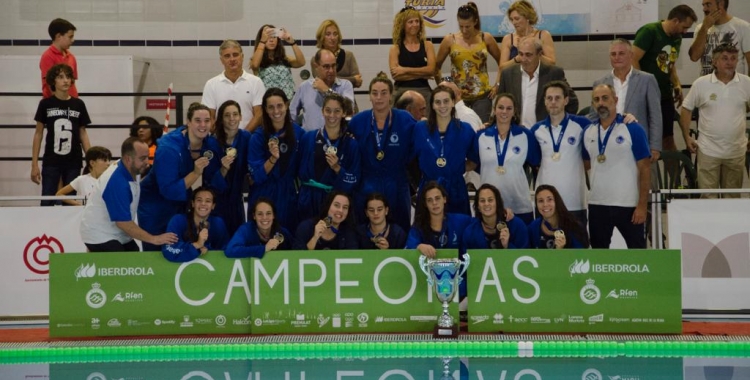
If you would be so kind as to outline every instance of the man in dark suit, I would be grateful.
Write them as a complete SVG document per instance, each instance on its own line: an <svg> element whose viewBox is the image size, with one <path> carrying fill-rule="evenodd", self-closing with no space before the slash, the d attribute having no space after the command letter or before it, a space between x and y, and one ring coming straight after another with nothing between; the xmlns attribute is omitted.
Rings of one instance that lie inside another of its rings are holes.
<svg viewBox="0 0 750 380"><path fill-rule="evenodd" d="M662 147L661 94L655 78L652 74L635 69L632 65L633 56L631 43L624 39L616 39L610 44L609 55L613 71L594 82L593 87L602 84L608 84L614 88L618 97L617 112L621 114L632 114L640 125L644 128L648 139L651 152L651 162L658 161ZM591 121L598 119L597 111L592 109L588 116Z"/></svg>
<svg viewBox="0 0 750 380"><path fill-rule="evenodd" d="M564 71L561 67L547 65L540 62L542 51L541 42L535 38L526 38L520 42L518 46L519 64L515 64L501 71L498 93L510 93L514 95L519 106L521 124L529 128L539 121L545 119L548 115L545 106L543 89L546 84L554 80L566 81ZM568 104L565 108L566 112L574 114L578 112L578 100L576 94L571 90Z"/></svg>

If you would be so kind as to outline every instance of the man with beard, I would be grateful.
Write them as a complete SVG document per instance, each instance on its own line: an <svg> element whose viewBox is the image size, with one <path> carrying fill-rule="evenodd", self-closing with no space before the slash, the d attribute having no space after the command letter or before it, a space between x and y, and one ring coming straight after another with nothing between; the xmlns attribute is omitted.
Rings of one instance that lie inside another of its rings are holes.
<svg viewBox="0 0 750 380"><path fill-rule="evenodd" d="M703 22L697 26L693 41L689 49L690 59L695 62L701 60L701 75L708 75L713 71L712 58L713 49L722 44L730 44L737 48L740 54L736 72L750 76L748 65L750 61L750 23L742 19L735 17L728 13L729 0L702 0L703 12L705 16Z"/></svg>
<svg viewBox="0 0 750 380"><path fill-rule="evenodd" d="M134 239L136 239L156 245L171 244L177 242L177 236L172 233L166 233L154 236L140 228L134 221L137 210L140 194L140 187L137 177L145 172L149 165L148 161L149 151L148 146L136 137L130 137L123 142L121 149L121 160L107 169L99 178L98 183L99 188L95 191L87 205L84 209L80 229L82 239L90 252L110 252L141 251Z"/></svg>
<svg viewBox="0 0 750 380"><path fill-rule="evenodd" d="M545 107L549 116L535 124L531 129L531 133L534 137L541 153L541 160L536 185L552 185L558 190L567 208L586 229L587 219L585 205L585 193L584 168L580 158L582 150L581 136L583 132L591 123L590 119L565 112L565 108L569 102L570 89L566 82L556 80L548 83L544 86L543 92Z"/></svg>
<svg viewBox="0 0 750 380"><path fill-rule="evenodd" d="M648 193L650 185L650 150L644 129L636 123L624 123L623 116L616 113L617 99L614 87L604 84L594 87L592 94L592 107L596 109L599 118L584 131L583 138L584 148L583 152L584 166L590 168L589 227L592 248L606 248L610 246L613 229L617 228L625 239L628 248L646 248L644 224L647 216Z"/></svg>

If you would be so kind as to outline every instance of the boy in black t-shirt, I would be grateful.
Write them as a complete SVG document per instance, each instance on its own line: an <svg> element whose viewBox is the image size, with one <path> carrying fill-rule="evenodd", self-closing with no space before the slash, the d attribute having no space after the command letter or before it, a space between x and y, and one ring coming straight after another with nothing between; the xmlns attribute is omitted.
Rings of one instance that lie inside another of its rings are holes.
<svg viewBox="0 0 750 380"><path fill-rule="evenodd" d="M41 100L35 116L36 128L33 140L31 178L34 183L42 185L42 195L55 195L58 189L58 184L62 179L62 186L67 185L81 173L83 154L90 146L88 135L85 127L91 122L85 105L83 101L68 94L74 80L72 68L65 64L59 64L54 66L47 72L45 80L53 92L53 96ZM44 128L47 130L42 168L40 173L38 162ZM61 203L54 201L42 201L42 206L48 206Z"/></svg>

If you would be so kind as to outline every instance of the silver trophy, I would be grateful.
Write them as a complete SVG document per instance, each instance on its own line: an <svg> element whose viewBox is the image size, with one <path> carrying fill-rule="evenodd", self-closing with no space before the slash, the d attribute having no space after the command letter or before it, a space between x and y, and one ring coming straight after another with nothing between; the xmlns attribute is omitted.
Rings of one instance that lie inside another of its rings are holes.
<svg viewBox="0 0 750 380"><path fill-rule="evenodd" d="M458 328L453 317L449 313L449 304L456 295L462 277L465 273L470 263L470 258L468 254L465 254L463 263L459 258L449 259L429 259L422 255L419 257L419 265L421 269L427 277L428 284L433 287L437 298L442 303L443 309L443 313L438 318L438 322L435 328L434 337L439 338L455 338L458 334Z"/></svg>

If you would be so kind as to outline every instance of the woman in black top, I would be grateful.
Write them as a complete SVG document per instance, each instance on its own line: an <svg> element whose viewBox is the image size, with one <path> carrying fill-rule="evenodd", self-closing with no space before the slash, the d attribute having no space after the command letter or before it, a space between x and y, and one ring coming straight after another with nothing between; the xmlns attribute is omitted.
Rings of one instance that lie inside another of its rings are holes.
<svg viewBox="0 0 750 380"><path fill-rule="evenodd" d="M432 42L424 40L426 36L423 17L419 11L410 6L404 8L394 17L393 28L393 44L389 53L389 65L391 74L395 82L395 88L394 99L398 99L402 93L408 90L415 90L424 96L425 100L429 105L431 89L428 81L435 73L435 54Z"/></svg>
<svg viewBox="0 0 750 380"><path fill-rule="evenodd" d="M399 225L388 222L389 206L387 201L383 195L377 192L373 192L368 195L366 201L365 215L367 216L368 222L358 227L359 249L404 249L406 241L406 233Z"/></svg>

